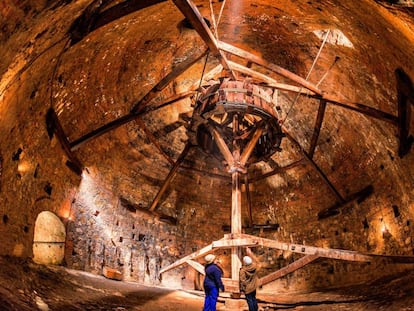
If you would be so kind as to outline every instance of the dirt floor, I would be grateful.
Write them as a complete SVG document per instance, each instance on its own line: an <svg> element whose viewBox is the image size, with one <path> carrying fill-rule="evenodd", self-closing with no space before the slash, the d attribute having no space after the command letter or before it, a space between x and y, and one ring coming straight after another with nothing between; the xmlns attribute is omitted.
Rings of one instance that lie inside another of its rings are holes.
<svg viewBox="0 0 414 311"><path fill-rule="evenodd" d="M159 287L149 287L131 283L112 280L91 274L58 266L47 267L37 265L27 260L5 257L0 257L0 311L12 311L57 310L61 311L80 310L112 310L116 311L129 310L196 311L201 311L204 297L202 292L194 291L180 291ZM373 310L402 311L414 310L414 270L403 274L380 280L374 283L356 287L339 289L333 291L283 295L258 295L261 310L302 310L309 311L324 310L369 311ZM219 299L218 310L226 310L227 293L223 293ZM243 307L239 310L248 310Z"/></svg>

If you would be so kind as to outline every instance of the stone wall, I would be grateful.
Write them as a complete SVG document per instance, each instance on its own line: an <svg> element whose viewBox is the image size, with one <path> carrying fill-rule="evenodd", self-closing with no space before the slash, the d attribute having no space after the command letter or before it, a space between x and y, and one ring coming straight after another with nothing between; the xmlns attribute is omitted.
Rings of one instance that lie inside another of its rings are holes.
<svg viewBox="0 0 414 311"><path fill-rule="evenodd" d="M47 132L46 113L54 107L69 142L124 115L169 72L204 48L199 37L181 24L182 16L169 2L118 21L114 24L95 32L74 46L68 46L68 31L74 18L84 9L85 1L64 2L40 11L42 0L31 12L24 25L16 25L24 10L9 1L10 8L0 5L2 16L12 15L13 28L4 28L8 33L1 48L5 53L0 64L0 186L0 254L31 258L35 220L41 211L51 211L61 218L67 229L65 260L66 267L102 274L104 267L120 270L124 280L178 287L192 288L200 286L201 278L191 268L179 268L160 276L158 272L163 267L223 237L230 225L231 181L222 163L193 148L152 214L147 211L185 144L185 115L192 111L190 100L151 112L85 144L73 152L85 168L79 176L67 164L68 158L56 136ZM243 196L243 225L248 233L285 242L392 255L413 255L413 172L413 152L401 159L397 154L396 129L390 125L337 107L329 107L315 153L315 161L345 198L371 184L375 192L363 202L351 203L341 210L339 215L318 221L317 213L337 202L335 197L308 164L250 184L254 225L275 225L273 230L250 229L244 188ZM338 53L342 60L322 86L335 94L341 92L346 97L396 114L396 95L393 72L401 64L412 74L412 33L382 8L374 7L384 18L370 16L371 23L344 24L354 44L353 50L335 46L326 51L316 72L320 77ZM231 42L252 45L266 57L302 74L317 50L318 39L314 36L307 44L294 46L286 43L278 54L274 49L280 39L269 31L280 24L280 11L258 0L241 19L236 29L240 35L235 39L223 36ZM367 281L410 266L398 265L349 263L322 259L263 288L268 291L317 289ZM286 125L306 147L309 143L316 105L307 101L292 111ZM261 264L263 274L284 267L300 256L291 253L259 248L253 250ZM312 31L326 25L328 17L324 15L305 28L294 16L284 24L283 42L291 42L293 32L305 41ZM196 82L200 77L204 63L204 58L187 75L164 90L157 103ZM255 168L257 174L267 172L300 156L300 152L284 142L281 148L285 151L268 163ZM348 17L351 10L362 21L360 5L347 0L330 22L337 24L336 16ZM221 251L219 255L225 270L225 276L229 276L229 252ZM317 9L306 3L309 16L326 12L325 7ZM286 113L291 103L288 99L280 104ZM177 222L167 222L158 215L166 215ZM375 35L385 30L382 42ZM283 10L298 12L288 4ZM212 61L207 67L213 67L218 61ZM366 4L370 12L374 4Z"/></svg>

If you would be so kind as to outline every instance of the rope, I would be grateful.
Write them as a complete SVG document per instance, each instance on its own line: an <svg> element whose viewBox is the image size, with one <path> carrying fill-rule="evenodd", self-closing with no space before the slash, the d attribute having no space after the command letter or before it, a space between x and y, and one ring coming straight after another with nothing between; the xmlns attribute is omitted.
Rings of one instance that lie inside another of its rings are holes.
<svg viewBox="0 0 414 311"><path fill-rule="evenodd" d="M198 88L197 89L196 101L194 102L197 102L199 98L201 92L200 91L201 86L204 76L208 60L209 54L209 50L206 55L205 62L203 66L202 74L201 75Z"/></svg>
<svg viewBox="0 0 414 311"><path fill-rule="evenodd" d="M221 7L217 21L216 23L216 21L214 13L213 5L212 4L212 0L210 0L210 8L212 20L214 28L214 33L217 40L218 40L218 28L223 11L226 1L227 0L224 0L221 6Z"/></svg>
<svg viewBox="0 0 414 311"><path fill-rule="evenodd" d="M326 42L329 34L330 33L330 29L329 28L325 36L322 44L317 54L309 71L306 77L306 79L307 81L317 61ZM304 88L302 86L297 94L295 99L289 108L287 112L285 117L281 123L283 125L287 118L293 107L296 103L300 95L300 91Z"/></svg>
<svg viewBox="0 0 414 311"><path fill-rule="evenodd" d="M224 0L221 7L217 21L217 29L223 12L223 11L226 1L227 0ZM216 28L216 39L218 39L218 35L217 30Z"/></svg>

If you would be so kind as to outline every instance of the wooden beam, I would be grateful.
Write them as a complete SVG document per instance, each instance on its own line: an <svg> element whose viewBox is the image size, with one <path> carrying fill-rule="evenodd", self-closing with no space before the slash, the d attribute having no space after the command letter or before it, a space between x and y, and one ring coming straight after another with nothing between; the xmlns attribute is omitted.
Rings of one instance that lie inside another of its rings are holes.
<svg viewBox="0 0 414 311"><path fill-rule="evenodd" d="M305 164L305 159L303 158L299 160L298 160L287 165L283 167L278 167L267 173L261 174L263 175L258 175L250 177L250 181L253 182L255 182L281 173L285 172L290 169L297 167L297 166Z"/></svg>
<svg viewBox="0 0 414 311"><path fill-rule="evenodd" d="M188 97L195 93L193 91L187 91L172 96L168 98L161 104L157 106L148 106L139 113L136 114L130 113L126 115L112 121L86 134L72 142L70 144L71 151L75 151L84 144L103 135L108 132L113 130L119 127L136 119L145 113L151 112L164 107L171 104Z"/></svg>
<svg viewBox="0 0 414 311"><path fill-rule="evenodd" d="M193 260L189 259L184 263L186 263L192 267L201 274L204 275L205 275L205 269L203 265Z"/></svg>
<svg viewBox="0 0 414 311"><path fill-rule="evenodd" d="M46 115L46 125L49 135L55 134L70 163L67 163L68 167L74 171L77 175L81 175L83 170L83 166L81 163L71 151L70 144L65 133L56 113L53 108L50 108Z"/></svg>
<svg viewBox="0 0 414 311"><path fill-rule="evenodd" d="M410 132L411 113L411 109L410 102L414 105L414 88L413 83L408 75L399 67L395 72L397 84L398 104L398 126L399 148L398 153L401 158L407 154L410 150L413 142L413 137L409 136Z"/></svg>
<svg viewBox="0 0 414 311"><path fill-rule="evenodd" d="M261 246L265 247L272 248L289 251L295 253L310 255L316 255L327 258L343 260L352 261L356 261L367 262L372 261L373 257L369 255L347 250L337 249L332 249L310 246L298 244L291 243L287 243L269 239L251 236L245 234L241 234L238 239L236 237L232 243L238 243L237 239L245 244L250 243L251 247L255 246L257 247Z"/></svg>
<svg viewBox="0 0 414 311"><path fill-rule="evenodd" d="M240 164L244 167L246 164L257 143L257 142L261 136L264 130L263 128L263 124L258 124L258 126L255 131L252 137L244 149L241 155L240 160Z"/></svg>
<svg viewBox="0 0 414 311"><path fill-rule="evenodd" d="M244 182L246 194L247 201L248 217L248 223L249 227L252 227L253 223L252 208L250 191L248 175L246 173L244 177Z"/></svg>
<svg viewBox="0 0 414 311"><path fill-rule="evenodd" d="M321 99L319 106L317 117L316 121L315 122L313 134L310 145L308 154L310 158L313 158L314 153L319 136L326 108L326 101L322 100Z"/></svg>
<svg viewBox="0 0 414 311"><path fill-rule="evenodd" d="M314 95L310 94L305 94L302 92L298 92L299 94L304 95L321 100L324 100L328 103L352 110L377 119L397 125L398 123L398 118L393 115L371 107L358 103L349 102L331 95L326 94L315 85L301 77L285 69L274 64L270 63L255 55L246 51L224 42L218 41L218 47L222 50L257 64L291 80L297 83L303 87L315 93ZM241 70L246 70L239 65L235 65Z"/></svg>
<svg viewBox="0 0 414 311"><path fill-rule="evenodd" d="M71 45L73 45L80 41L90 33L95 30L115 20L134 12L158 3L167 1L165 0L143 0L139 1L133 0L126 0L119 4L112 6L105 10L101 9L112 3L112 0L95 0L89 4L79 17L72 23L68 32L71 39Z"/></svg>
<svg viewBox="0 0 414 311"><path fill-rule="evenodd" d="M279 83L274 79L266 75L256 71L244 66L232 61L228 61L231 68L235 71L242 73L262 82L266 83L268 87L269 87L284 91L288 91L297 93L301 93L303 95L311 95L315 94L315 93L303 88L304 87L299 87L283 83Z"/></svg>
<svg viewBox="0 0 414 311"><path fill-rule="evenodd" d="M212 248L212 246L211 244L195 252L180 259L166 267L162 268L159 273L161 274L166 272L170 270L178 267L182 265L183 264L187 263L187 261L205 255L210 252L211 252Z"/></svg>
<svg viewBox="0 0 414 311"><path fill-rule="evenodd" d="M259 283L261 287L262 286L282 277L295 271L314 261L319 258L321 258L317 255L307 255L282 268L278 270L259 279Z"/></svg>
<svg viewBox="0 0 414 311"><path fill-rule="evenodd" d="M301 77L283 68L272 63L266 61L260 57L246 51L224 42L218 40L217 44L219 49L242 58L246 60L254 63L264 67L276 73L297 83L307 89L317 94L322 95L322 91L317 87L313 84Z"/></svg>
<svg viewBox="0 0 414 311"><path fill-rule="evenodd" d="M150 102L172 81L179 76L195 63L207 54L207 49L200 50L196 49L195 55L186 59L186 60L176 65L169 74L168 74L151 89L146 95L131 108L131 113L136 114L140 113L147 105Z"/></svg>
<svg viewBox="0 0 414 311"><path fill-rule="evenodd" d="M346 202L345 201L344 199L339 193L323 172L319 167L308 154L298 142L288 133L286 129L283 129L283 131L286 135L287 138L300 150L304 156L304 157L311 165L329 188L331 191L342 204Z"/></svg>
<svg viewBox="0 0 414 311"><path fill-rule="evenodd" d="M92 25L91 30L94 30L122 17L145 8L162 2L166 2L166 0L142 0L138 1L134 0L126 0L122 2L112 6L105 10L100 13Z"/></svg>
<svg viewBox="0 0 414 311"><path fill-rule="evenodd" d="M185 147L175 163L173 167L168 174L162 186L158 192L151 205L149 209L150 211L154 211L156 208L162 196L163 195L170 184L178 169L178 168L181 164L188 153L191 147L191 146L188 142L185 146Z"/></svg>
<svg viewBox="0 0 414 311"><path fill-rule="evenodd" d="M338 98L332 95L328 95L324 94L323 97L319 97L310 95L310 97L322 99L326 101L327 103L331 104L347 109L358 112L364 115L371 117L396 125L398 124L398 118L393 115L371 107L358 103L349 102Z"/></svg>
<svg viewBox="0 0 414 311"><path fill-rule="evenodd" d="M350 206L351 204L356 202L359 203L363 202L367 197L373 193L373 187L374 186L370 185L366 187L347 198L344 203L336 204L333 206L323 210L318 213L318 219L323 219L340 214L343 209Z"/></svg>
<svg viewBox="0 0 414 311"><path fill-rule="evenodd" d="M170 164L175 166L176 164L174 160L168 155L165 153L155 136L150 132L144 123L141 118L137 118L136 121L141 129L143 130L150 141L159 151L161 154Z"/></svg>
<svg viewBox="0 0 414 311"><path fill-rule="evenodd" d="M213 34L206 23L195 5L191 1L185 0L173 0L174 3L182 13L190 22L194 28L206 44L212 53L219 58L220 62L233 78L236 78L232 72L224 53L218 49L217 42Z"/></svg>
<svg viewBox="0 0 414 311"><path fill-rule="evenodd" d="M189 97L195 94L196 94L195 88L191 86L188 90L171 96L162 101L162 103L158 105L149 105L141 111L140 115L157 110L165 107L175 103L181 100Z"/></svg>
<svg viewBox="0 0 414 311"><path fill-rule="evenodd" d="M231 233L237 235L241 234L242 230L241 215L241 200L240 177L240 171L236 170L232 172L232 195L231 218ZM231 278L234 280L239 280L239 272L241 265L240 258L241 252L239 247L235 246L231 248ZM235 159L237 162L238 156L236 151Z"/></svg>
<svg viewBox="0 0 414 311"><path fill-rule="evenodd" d="M206 124L207 128L210 132L216 144L227 163L229 167L232 167L234 163L234 159L232 154L222 136L218 130L213 126L207 123Z"/></svg>

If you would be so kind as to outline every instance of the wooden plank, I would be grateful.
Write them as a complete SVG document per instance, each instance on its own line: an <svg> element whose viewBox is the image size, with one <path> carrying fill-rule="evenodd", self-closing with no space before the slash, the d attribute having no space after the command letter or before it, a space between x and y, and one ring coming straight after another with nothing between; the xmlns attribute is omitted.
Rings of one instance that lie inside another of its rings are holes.
<svg viewBox="0 0 414 311"><path fill-rule="evenodd" d="M149 209L150 211L154 211L158 204L158 203L170 184L178 169L185 157L188 153L191 147L191 146L188 142L185 146L185 147L175 163L173 167L168 174L162 186L158 192L151 205Z"/></svg>
<svg viewBox="0 0 414 311"><path fill-rule="evenodd" d="M242 58L259 65L264 67L274 72L295 82L307 89L315 93L315 94L322 95L322 91L317 87L313 84L301 77L283 68L272 63L266 61L260 57L222 41L218 41L217 44L219 49Z"/></svg>
<svg viewBox="0 0 414 311"><path fill-rule="evenodd" d="M244 234L236 235L232 234L233 239L226 238L212 243L212 248L227 248L236 246L243 247L257 247L261 246L271 248L289 251L295 253L310 255L317 255L321 257L353 261L359 261L368 262L372 260L374 256L363 254L353 251L337 249L330 249L311 246L283 242Z"/></svg>
<svg viewBox="0 0 414 311"><path fill-rule="evenodd" d="M235 78L234 74L233 74L225 56L223 52L218 49L217 42L214 36L206 23L195 5L191 1L185 0L173 0L174 3L182 13L190 22L194 28L206 44L211 52L219 58L220 62L233 78Z"/></svg>
<svg viewBox="0 0 414 311"><path fill-rule="evenodd" d="M319 258L321 258L317 255L307 255L290 264L285 267L278 270L259 279L259 283L261 287L262 286L282 277L295 271L314 261Z"/></svg>

